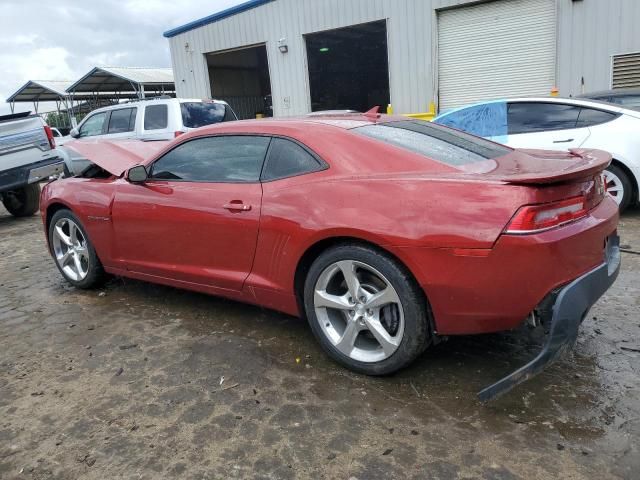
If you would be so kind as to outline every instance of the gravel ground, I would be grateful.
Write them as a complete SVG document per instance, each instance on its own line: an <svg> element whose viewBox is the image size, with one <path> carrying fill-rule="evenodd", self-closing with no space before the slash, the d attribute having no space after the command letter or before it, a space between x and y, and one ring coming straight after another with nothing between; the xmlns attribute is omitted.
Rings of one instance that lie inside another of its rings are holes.
<svg viewBox="0 0 640 480"><path fill-rule="evenodd" d="M47 253L40 218L14 219L0 208L0 479L126 479L217 478L438 479L467 478L502 479L637 479L640 471L640 256L640 220L640 211L633 211L622 218L623 269L616 284L593 309L584 324L575 353L494 403L484 406L475 401L475 392L526 361L537 349L525 332L451 339L429 350L410 368L390 378L369 378L351 373L331 363L320 350L303 320L208 296L122 279L112 279L102 290L78 291L65 284Z"/></svg>

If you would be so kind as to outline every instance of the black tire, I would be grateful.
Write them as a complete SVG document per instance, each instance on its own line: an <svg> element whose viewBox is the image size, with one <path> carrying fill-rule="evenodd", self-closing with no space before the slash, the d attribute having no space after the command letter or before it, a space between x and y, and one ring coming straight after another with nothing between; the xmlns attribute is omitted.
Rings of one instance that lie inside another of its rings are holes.
<svg viewBox="0 0 640 480"><path fill-rule="evenodd" d="M37 182L26 186L20 189L4 193L3 198L3 205L14 217L24 217L31 216L39 211L40 186Z"/></svg>
<svg viewBox="0 0 640 480"><path fill-rule="evenodd" d="M616 165L612 164L606 169L619 178L622 184L623 192L622 199L619 205L619 209L621 213L627 209L631 203L633 192L633 186L630 179L627 174L623 169Z"/></svg>
<svg viewBox="0 0 640 480"><path fill-rule="evenodd" d="M406 268L389 255L368 246L353 244L343 244L325 251L314 261L307 274L304 287L304 304L306 316L317 340L328 355L337 362L353 371L369 375L387 375L402 369L414 361L431 343L433 337L430 314L427 300L423 292ZM404 332L397 350L389 357L381 361L368 363L356 360L340 352L327 337L320 325L314 307L314 293L316 284L323 271L337 261L350 260L366 264L374 268L384 276L398 293L404 314Z"/></svg>
<svg viewBox="0 0 640 480"><path fill-rule="evenodd" d="M48 237L52 255L56 266L66 281L77 288L84 289L91 289L101 285L104 281L106 276L102 265L93 246L87 233L79 219L73 212L67 209L61 209L56 212L51 219L49 225ZM86 277L79 281L69 277L62 268L56 259L56 255L54 249L54 241L53 234L55 226L60 220L66 218L74 222L78 227L84 238L87 249L88 259L88 271Z"/></svg>

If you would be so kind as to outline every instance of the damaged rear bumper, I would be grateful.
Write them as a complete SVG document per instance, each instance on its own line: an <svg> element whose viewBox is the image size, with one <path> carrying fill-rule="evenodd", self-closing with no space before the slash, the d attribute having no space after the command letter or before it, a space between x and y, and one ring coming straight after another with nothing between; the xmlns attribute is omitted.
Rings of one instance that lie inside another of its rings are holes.
<svg viewBox="0 0 640 480"><path fill-rule="evenodd" d="M506 393L519 384L526 381L539 373L547 366L552 363L566 350L572 347L576 341L580 325L591 307L607 290L614 282L618 275L620 267L620 258L619 237L615 234L608 237L605 249L605 261L601 265L580 277L552 294L547 303L551 302L549 332L546 342L541 352L530 362L492 385L488 386L478 393L479 400L485 402L496 398Z"/></svg>

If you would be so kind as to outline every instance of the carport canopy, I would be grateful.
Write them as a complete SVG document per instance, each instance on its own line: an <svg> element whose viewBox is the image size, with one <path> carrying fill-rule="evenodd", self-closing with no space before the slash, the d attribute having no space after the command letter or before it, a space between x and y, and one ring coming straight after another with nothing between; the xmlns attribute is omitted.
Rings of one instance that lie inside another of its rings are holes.
<svg viewBox="0 0 640 480"><path fill-rule="evenodd" d="M74 83L72 81L60 80L30 80L6 100L8 103L19 102L54 102L63 100L68 96L66 89Z"/></svg>
<svg viewBox="0 0 640 480"><path fill-rule="evenodd" d="M122 98L130 98L135 95L142 99L148 94L170 94L175 93L175 86L172 68L109 67L96 67L66 89L75 101L80 99L83 94L92 94L96 96L106 95Z"/></svg>
<svg viewBox="0 0 640 480"><path fill-rule="evenodd" d="M66 90L73 82L66 80L30 80L14 93L6 100L10 105L11 111L14 112L16 103L32 103L36 113L38 113L40 102L54 102L59 113L61 105L68 106L67 101L69 96Z"/></svg>

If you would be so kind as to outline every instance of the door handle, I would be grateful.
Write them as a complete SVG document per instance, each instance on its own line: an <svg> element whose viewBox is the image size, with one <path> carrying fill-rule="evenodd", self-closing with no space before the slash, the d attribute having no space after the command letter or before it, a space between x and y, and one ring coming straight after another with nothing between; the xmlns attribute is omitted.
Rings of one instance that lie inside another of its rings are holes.
<svg viewBox="0 0 640 480"><path fill-rule="evenodd" d="M569 143L575 140L572 138L568 139L562 140L556 140L552 142L554 143Z"/></svg>
<svg viewBox="0 0 640 480"><path fill-rule="evenodd" d="M240 212L245 211L249 211L253 208L252 207L251 205L245 204L240 201L233 201L224 205L224 208L230 211L238 211Z"/></svg>

